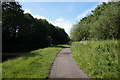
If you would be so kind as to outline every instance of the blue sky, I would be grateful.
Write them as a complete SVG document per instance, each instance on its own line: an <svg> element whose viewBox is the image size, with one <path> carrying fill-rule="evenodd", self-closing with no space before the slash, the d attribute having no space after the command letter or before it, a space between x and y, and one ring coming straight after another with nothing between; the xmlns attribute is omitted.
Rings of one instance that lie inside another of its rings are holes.
<svg viewBox="0 0 120 80"><path fill-rule="evenodd" d="M20 3L22 6L22 8L25 12L26 14L27 12L32 14L33 16L33 17L37 18L41 18L46 19L51 23L56 26L58 26L65 29L65 30L69 35L70 31L70 30L73 24L74 24L84 17L91 13L91 10L94 10L100 2L20 2Z"/></svg>

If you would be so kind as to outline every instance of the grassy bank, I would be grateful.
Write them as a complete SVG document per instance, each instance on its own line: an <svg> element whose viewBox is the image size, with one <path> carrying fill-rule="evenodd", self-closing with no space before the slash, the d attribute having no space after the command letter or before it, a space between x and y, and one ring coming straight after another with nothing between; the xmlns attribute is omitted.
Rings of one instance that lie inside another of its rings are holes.
<svg viewBox="0 0 120 80"><path fill-rule="evenodd" d="M54 59L56 55L62 48L63 47L67 45L58 45L60 46L46 48L33 51L31 51L31 52L24 55L20 57L14 58L16 59L6 61L2 63L2 77L5 78L47 78L52 65Z"/></svg>
<svg viewBox="0 0 120 80"><path fill-rule="evenodd" d="M111 41L86 41L76 42L72 43L72 44L71 48L70 48L73 54L73 57L83 71L89 75L90 77L95 78L117 78L119 77L118 73L120 72L120 69L118 61L118 56L120 53L117 51L120 49L120 45L118 41L113 40Z"/></svg>
<svg viewBox="0 0 120 80"><path fill-rule="evenodd" d="M2 64L0 62L0 80L2 79Z"/></svg>

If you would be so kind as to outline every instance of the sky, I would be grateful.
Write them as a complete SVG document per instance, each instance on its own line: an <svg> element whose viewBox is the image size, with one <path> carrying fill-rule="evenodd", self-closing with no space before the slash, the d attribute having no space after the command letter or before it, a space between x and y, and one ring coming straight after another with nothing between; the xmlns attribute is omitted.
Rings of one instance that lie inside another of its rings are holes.
<svg viewBox="0 0 120 80"><path fill-rule="evenodd" d="M24 11L24 13L28 13L33 14L31 15L35 18L38 18L47 19L48 22L53 24L54 25L65 29L65 30L68 34L69 36L70 34L70 30L73 24L74 24L80 21L80 19L81 19L86 16L90 14L91 14L91 10L94 10L97 6L97 5L102 3L100 2L20 2L19 2L21 6L22 4L22 8Z"/></svg>

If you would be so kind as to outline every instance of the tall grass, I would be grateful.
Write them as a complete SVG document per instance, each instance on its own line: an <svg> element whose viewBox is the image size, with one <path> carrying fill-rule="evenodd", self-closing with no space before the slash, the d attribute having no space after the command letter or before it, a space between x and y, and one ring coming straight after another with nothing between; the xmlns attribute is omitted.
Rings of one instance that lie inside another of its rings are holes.
<svg viewBox="0 0 120 80"><path fill-rule="evenodd" d="M0 80L2 79L2 64L0 62Z"/></svg>
<svg viewBox="0 0 120 80"><path fill-rule="evenodd" d="M50 48L41 49L33 51L22 56L14 59L13 60L9 60L2 63L2 77L5 78L47 78L52 65L54 59L56 55L62 48L63 47L48 47ZM65 46L67 45L63 45L61 46Z"/></svg>
<svg viewBox="0 0 120 80"><path fill-rule="evenodd" d="M119 77L120 69L118 61L119 59L118 55L120 55L119 51L120 49L120 43L118 41L112 40L110 41L86 41L76 42L72 43L72 45L70 49L72 51L73 55L73 57L80 67L80 68L84 70L84 72L88 74L90 77L95 78L117 78Z"/></svg>

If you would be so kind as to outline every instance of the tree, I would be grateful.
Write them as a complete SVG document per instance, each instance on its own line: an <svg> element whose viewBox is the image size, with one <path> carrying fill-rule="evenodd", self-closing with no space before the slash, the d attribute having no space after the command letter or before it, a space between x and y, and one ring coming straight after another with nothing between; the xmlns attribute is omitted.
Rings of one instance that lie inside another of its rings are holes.
<svg viewBox="0 0 120 80"><path fill-rule="evenodd" d="M21 24L23 17L24 13L23 15L23 10L21 8L21 4L20 6L18 2L3 2L2 5L2 40L3 42L1 43L5 44L3 46L3 50L6 49L10 48L12 47L7 44L10 43L8 44L12 43L10 44L15 43L16 43L17 40L16 40L18 36L17 34L17 30L22 26Z"/></svg>
<svg viewBox="0 0 120 80"><path fill-rule="evenodd" d="M71 30L71 36L72 40L78 41L83 40L92 40L90 39L94 40L92 39L99 40L114 39L120 39L120 22L119 24L120 20L120 13L119 15L120 9L120 3L118 2L111 2L107 3L103 2L103 3L97 6L93 12L92 10L93 14L91 14L86 17L85 17L82 19L75 25L73 25L73 28Z"/></svg>
<svg viewBox="0 0 120 80"><path fill-rule="evenodd" d="M13 51L26 51L35 49L42 48L52 45L57 44L61 44L69 42L69 38L67 34L64 30L64 29L57 27L51 24L45 19L38 19L34 18L31 14L27 13L24 14L22 9L18 2L4 2L2 5L2 10L3 26L2 30L3 34L3 52L8 51L6 52Z"/></svg>

